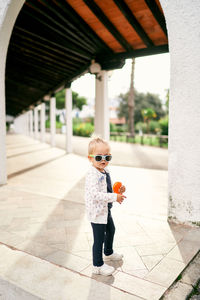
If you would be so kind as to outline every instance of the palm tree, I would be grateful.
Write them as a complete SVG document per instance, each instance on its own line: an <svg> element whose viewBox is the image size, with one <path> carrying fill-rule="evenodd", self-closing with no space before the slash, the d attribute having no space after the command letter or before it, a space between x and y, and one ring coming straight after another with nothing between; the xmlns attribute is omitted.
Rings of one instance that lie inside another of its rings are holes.
<svg viewBox="0 0 200 300"><path fill-rule="evenodd" d="M135 59L133 56L132 60L131 77L130 87L128 99L128 122L129 130L130 134L134 136L135 133L134 128L134 105L135 107L134 98L134 79L135 63Z"/></svg>

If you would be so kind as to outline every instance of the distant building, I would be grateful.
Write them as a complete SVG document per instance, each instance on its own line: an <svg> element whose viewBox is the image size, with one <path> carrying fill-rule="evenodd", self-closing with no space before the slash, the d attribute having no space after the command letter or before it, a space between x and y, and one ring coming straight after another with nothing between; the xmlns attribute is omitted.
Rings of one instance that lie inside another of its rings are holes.
<svg viewBox="0 0 200 300"><path fill-rule="evenodd" d="M126 121L124 117L120 118L118 118L117 113L118 108L116 107L112 107L114 106L110 107L110 123L117 125L123 125L127 122Z"/></svg>

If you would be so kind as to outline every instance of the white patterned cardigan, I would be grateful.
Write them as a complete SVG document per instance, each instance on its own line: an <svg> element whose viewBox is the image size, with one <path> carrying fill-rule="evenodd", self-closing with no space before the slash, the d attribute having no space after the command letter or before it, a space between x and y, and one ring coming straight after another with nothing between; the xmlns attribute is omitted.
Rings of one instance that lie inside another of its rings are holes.
<svg viewBox="0 0 200 300"><path fill-rule="evenodd" d="M106 174L105 175L96 169L92 164L86 176L85 183L85 198L86 210L89 221L93 223L106 224L107 224L108 208L108 203L111 202L115 202L117 199L117 194L115 193L107 193L107 189ZM109 172L107 168L106 167L105 170L108 174Z"/></svg>

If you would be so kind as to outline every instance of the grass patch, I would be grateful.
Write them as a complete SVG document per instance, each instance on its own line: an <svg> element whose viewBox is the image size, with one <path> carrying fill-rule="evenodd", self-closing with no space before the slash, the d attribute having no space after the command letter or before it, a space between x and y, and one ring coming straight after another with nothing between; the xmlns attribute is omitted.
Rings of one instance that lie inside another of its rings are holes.
<svg viewBox="0 0 200 300"><path fill-rule="evenodd" d="M128 142L131 143L142 144L151 146L160 147L160 144L159 137L155 136L144 136L142 137L138 135L134 135L136 136L133 139L132 137L128 138ZM120 135L112 136L111 134L110 139L111 140L121 142L127 142L126 136L124 135ZM168 148L168 144L167 142L163 142L162 145L163 148Z"/></svg>

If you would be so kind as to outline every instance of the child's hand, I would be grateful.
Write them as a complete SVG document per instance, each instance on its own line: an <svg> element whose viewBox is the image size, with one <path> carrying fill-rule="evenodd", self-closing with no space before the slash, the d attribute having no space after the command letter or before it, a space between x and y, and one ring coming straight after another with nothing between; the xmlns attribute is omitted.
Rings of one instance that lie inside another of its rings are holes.
<svg viewBox="0 0 200 300"><path fill-rule="evenodd" d="M126 199L126 196L121 194L117 194L117 202L121 204L124 200L125 197Z"/></svg>
<svg viewBox="0 0 200 300"><path fill-rule="evenodd" d="M126 191L126 189L124 185L122 185L119 189L119 193L122 194Z"/></svg>

